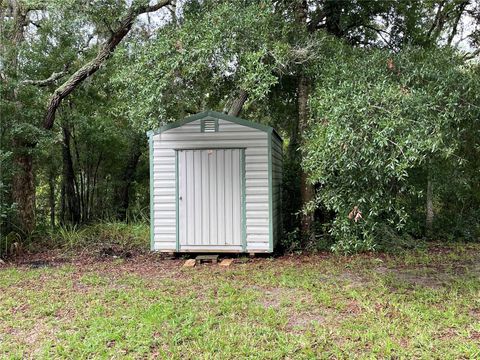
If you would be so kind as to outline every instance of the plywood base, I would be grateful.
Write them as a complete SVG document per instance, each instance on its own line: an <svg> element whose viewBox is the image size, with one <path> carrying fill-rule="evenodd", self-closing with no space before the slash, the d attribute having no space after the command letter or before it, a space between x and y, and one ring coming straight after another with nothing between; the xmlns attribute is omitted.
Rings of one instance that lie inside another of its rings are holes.
<svg viewBox="0 0 480 360"><path fill-rule="evenodd" d="M152 250L157 252L179 254L184 253L211 253L220 254L224 253L237 254L267 254L273 252L266 249L249 249L245 251L240 247L224 247L210 246L212 247L204 246L194 246L196 247L190 246L192 247L181 247L178 252L170 249L162 249Z"/></svg>

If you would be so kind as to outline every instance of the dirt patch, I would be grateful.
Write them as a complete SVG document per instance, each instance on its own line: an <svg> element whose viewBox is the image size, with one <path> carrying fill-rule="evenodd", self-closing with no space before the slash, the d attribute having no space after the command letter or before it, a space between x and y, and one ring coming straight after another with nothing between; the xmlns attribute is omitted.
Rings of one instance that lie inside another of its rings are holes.
<svg viewBox="0 0 480 360"><path fill-rule="evenodd" d="M281 287L265 287L255 285L248 287L251 289L260 292L260 296L259 301L262 306L266 308L280 309L282 302L284 302L290 306L298 305L302 306L303 305L314 304L311 294L298 289L289 288Z"/></svg>
<svg viewBox="0 0 480 360"><path fill-rule="evenodd" d="M356 315L361 313L362 311L360 304L355 300L350 300L352 301L348 302L345 308L342 312L343 314L348 315Z"/></svg>
<svg viewBox="0 0 480 360"><path fill-rule="evenodd" d="M342 273L330 277L330 278L334 277L336 282L345 282L344 286L347 288L360 288L366 286L370 283L369 279L363 276L347 271Z"/></svg>
<svg viewBox="0 0 480 360"><path fill-rule="evenodd" d="M457 337L458 336L458 332L456 329L452 328L446 328L437 335L437 338L441 340L449 340Z"/></svg>
<svg viewBox="0 0 480 360"><path fill-rule="evenodd" d="M261 293L259 301L262 306L267 309L273 309L285 311L288 319L285 328L288 332L299 333L304 331L309 327L315 324L321 324L325 323L326 316L331 313L331 309L319 307L313 300L311 294L298 289L279 287L269 287L251 286L250 288ZM281 306L283 302L286 306Z"/></svg>
<svg viewBox="0 0 480 360"><path fill-rule="evenodd" d="M26 358L37 358L39 354L38 353L41 349L41 345L45 339L55 339L56 337L57 329L54 327L50 327L42 321L37 321L33 327L27 329L23 328L11 327L7 327L4 332L9 335L9 341L13 341L17 343L27 345L28 349L29 356Z"/></svg>
<svg viewBox="0 0 480 360"><path fill-rule="evenodd" d="M472 340L476 341L480 341L480 331L471 331L469 338Z"/></svg>
<svg viewBox="0 0 480 360"><path fill-rule="evenodd" d="M438 264L434 264L426 266L399 266L391 268L384 266L380 266L373 269L377 273L393 277L393 279L415 286L431 288L440 288L449 286L461 276L480 276L480 256L460 261L459 260L448 263Z"/></svg>
<svg viewBox="0 0 480 360"><path fill-rule="evenodd" d="M27 313L30 308L28 304L22 304L17 306L16 306L11 309L11 313L14 315L18 313Z"/></svg>
<svg viewBox="0 0 480 360"><path fill-rule="evenodd" d="M291 332L303 331L309 327L315 324L323 324L325 321L325 317L320 314L313 312L306 312L304 313L298 313L290 316L287 324L286 325L286 329Z"/></svg>
<svg viewBox="0 0 480 360"><path fill-rule="evenodd" d="M273 288L275 289L267 290L263 292L262 297L260 301L264 308L272 308L277 309L280 307L281 301L281 297L283 292L282 289L278 288Z"/></svg>
<svg viewBox="0 0 480 360"><path fill-rule="evenodd" d="M42 268L66 266L71 266L74 278L89 272L96 272L114 279L118 277L124 277L126 273L138 276L148 281L169 278L177 280L192 277L191 271L182 271L181 266L185 260L179 259L166 259L162 254L152 253L120 253L114 249L107 248L102 252L97 249L92 253L85 251L75 254L67 254L59 250L33 254L24 254L20 257L11 260L6 264L0 264L0 268L10 267L23 268ZM326 260L342 263L342 267L355 260L368 260L374 257L380 261L386 261L389 256L381 254L362 254L349 257L336 257L329 253L320 253L301 255L287 255L275 258L257 258L250 260L246 264L238 263L228 269L208 264L197 268L194 272L210 271L213 276L224 276L236 269L245 269L249 272L258 270L271 269L281 274L284 268L307 266L319 269L319 281L326 281L339 283L348 288L358 288L369 286L371 280L367 273L358 273L351 270L347 270L339 274L329 273L317 265L324 265ZM434 264L430 266L416 267L409 267L399 264L395 267L389 267L382 264L371 269L378 274L386 275L405 283L417 286L437 288L445 286L454 281L457 275L480 275L480 256L475 256L462 261L458 261L447 264ZM287 290L261 289L265 296L264 303L266 307L279 307L281 298L294 298L298 295L298 291L291 295ZM449 249L435 248L436 252L449 252Z"/></svg>
<svg viewBox="0 0 480 360"><path fill-rule="evenodd" d="M273 287L269 288L255 285L253 285L246 288L260 293L259 303L265 308L272 308L276 309L280 307L282 293L283 294L287 289L277 287Z"/></svg>
<svg viewBox="0 0 480 360"><path fill-rule="evenodd" d="M446 274L438 273L434 273L426 272L428 273L423 273L417 270L411 271L400 271L395 273L395 276L402 281L412 285L429 288L440 288L444 286L448 282L452 280L452 276Z"/></svg>

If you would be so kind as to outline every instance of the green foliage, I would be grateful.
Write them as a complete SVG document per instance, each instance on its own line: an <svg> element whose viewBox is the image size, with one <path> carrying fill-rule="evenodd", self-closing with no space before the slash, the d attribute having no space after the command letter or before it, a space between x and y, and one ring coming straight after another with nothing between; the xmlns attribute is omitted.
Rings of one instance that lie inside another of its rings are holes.
<svg viewBox="0 0 480 360"><path fill-rule="evenodd" d="M130 118L143 126L147 130L163 122L179 119L189 114L211 108L219 110L228 105L230 95L239 89L248 90L250 103L264 99L268 94L272 86L278 82L278 72L284 70L291 52L284 40L285 28L279 16L269 2L205 1L201 6L195 2L187 2L183 10L183 16L180 24L172 24L159 29L155 36L148 40L140 39L133 52L129 49L116 54L116 60L123 62L126 57L129 64L112 81L126 96L125 110Z"/></svg>
<svg viewBox="0 0 480 360"><path fill-rule="evenodd" d="M310 101L313 117L305 146L303 164L311 177L311 181L319 187L317 202L335 213L331 233L338 242L333 248L338 251L372 250L382 240L378 225L385 224L400 233L411 226L412 215L421 200L425 199L426 170L436 174L441 169L456 169L455 173L446 172L447 181L435 175L437 181L451 192L460 193L463 189L451 187L463 182L465 186L475 186L475 181L461 174L458 169L468 169L467 158L474 159L462 147L466 127L475 122L479 115L479 89L476 74L464 66L455 55L448 51L437 50L407 49L395 55L379 50L355 50L340 45L334 56L318 64L315 92ZM357 206L363 218L355 220L346 217ZM438 190L436 199L441 202L446 200ZM454 183L449 179L456 174ZM341 62L329 60L342 58Z"/></svg>
<svg viewBox="0 0 480 360"><path fill-rule="evenodd" d="M305 247L298 232L301 206L315 213L315 239L308 248L332 247L341 253L383 248L386 240L425 237L425 198L428 178L433 188L434 234L443 239L478 240L480 232L476 213L480 205L479 102L479 63L466 64L455 41L464 31L465 15L476 12L476 4L453 0L439 2L339 1L308 2L308 25L299 20L298 2L187 0L153 14L141 16L99 71L85 80L63 102L57 112L55 127L47 134L42 128L48 98L64 80L92 59L131 7L146 5L150 1L17 0L26 15L22 36L17 36L11 6L1 3L0 36L3 56L0 77L0 123L0 229L2 236L13 230L12 176L16 170L12 160L22 155L32 156L36 183L36 221L41 230L57 223L69 227L69 207L72 202L81 214L79 224L119 217L120 196L128 195L127 219L142 222L148 213L148 161L144 131L208 108L226 112L241 90L249 94L241 115L273 126L285 137L284 214L286 233L284 248ZM310 123L305 132L299 133L298 80L301 73L310 80ZM303 164L319 192L312 204L301 204L299 176ZM37 87L36 83L60 72L65 74L54 82ZM356 205L362 213L362 219L356 222L346 217ZM469 35L471 49L478 48L478 30ZM66 185L69 155L74 175ZM74 233L68 242L76 243L84 235ZM71 142L69 151L64 148L67 138ZM472 28L478 27L476 19L471 18Z"/></svg>
<svg viewBox="0 0 480 360"><path fill-rule="evenodd" d="M56 115L56 123L51 132L45 132L42 125L48 99L56 88L74 72L96 56L100 45L119 24L119 19L126 14L131 2L114 0L89 2L74 0L62 1L58 0L36 1L20 0L16 2L26 16L25 23L20 26L24 33L17 34L10 2L1 4L0 41L5 52L0 71L0 106L1 184L0 232L2 236L18 229L14 228L12 217L12 175L20 170L10 164L19 155L32 156L36 182L36 222L41 229L51 222L51 212L57 223L68 223L65 195L65 159L63 151L64 136L63 127L69 134L74 176L74 187L84 222L116 216L119 201L115 197L124 182L125 165L128 161L132 146L140 131L144 140L143 129L128 121L116 105L123 102L121 96L114 92L108 81L113 69L108 67L103 68L95 78L86 80L60 107ZM137 195L136 190L145 188L148 171L145 167L146 158L141 156L138 162L143 171L132 175L130 182L130 197L136 216L140 217L148 203L143 194ZM56 81L38 85L38 82L63 73ZM138 146L143 154L146 148L146 140ZM7 163L3 158L3 154L10 154ZM133 6L146 2L142 0L134 2Z"/></svg>

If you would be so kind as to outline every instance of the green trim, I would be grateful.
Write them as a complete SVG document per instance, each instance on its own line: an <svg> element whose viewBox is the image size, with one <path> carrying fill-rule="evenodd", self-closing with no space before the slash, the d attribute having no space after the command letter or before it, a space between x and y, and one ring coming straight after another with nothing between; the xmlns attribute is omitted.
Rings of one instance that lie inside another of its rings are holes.
<svg viewBox="0 0 480 360"><path fill-rule="evenodd" d="M154 183L153 160L153 151L154 153L153 144L153 134L150 132L148 142L149 140L149 162L150 184L150 248L152 251L155 250L154 231L154 204L153 200L154 196Z"/></svg>
<svg viewBox="0 0 480 360"><path fill-rule="evenodd" d="M273 161L272 154L272 132L268 132L268 178L269 200L269 251L273 253L273 196L273 184L272 161Z"/></svg>
<svg viewBox="0 0 480 360"><path fill-rule="evenodd" d="M206 111L185 118L183 119L160 127L155 130L151 130L146 134L159 134L165 131L179 127L194 121L209 118L219 119L228 121L252 128L253 128L269 133L274 133L279 139L279 140L283 141L279 135L272 127L251 121L236 117L228 115L223 113L212 111Z"/></svg>
<svg viewBox="0 0 480 360"><path fill-rule="evenodd" d="M218 132L219 128L219 124L218 119L212 118L205 118L201 120L201 132L204 133L205 131L205 122L209 120L213 120L215 123L215 128L214 132Z"/></svg>
<svg viewBox="0 0 480 360"><path fill-rule="evenodd" d="M158 134L168 130L182 126L193 121L201 119L205 117L206 117L208 112L201 112L203 113L196 114L175 122L167 124L158 128L154 130L150 130L150 132L154 134Z"/></svg>
<svg viewBox="0 0 480 360"><path fill-rule="evenodd" d="M242 251L246 253L247 247L246 214L246 172L245 149L241 149L240 163L241 177L241 187L242 197L241 201L242 221Z"/></svg>
<svg viewBox="0 0 480 360"><path fill-rule="evenodd" d="M175 191L176 197L176 251L178 252L180 249L179 230L180 232L179 219L179 167L178 154L178 150L175 150L175 181L176 193Z"/></svg>

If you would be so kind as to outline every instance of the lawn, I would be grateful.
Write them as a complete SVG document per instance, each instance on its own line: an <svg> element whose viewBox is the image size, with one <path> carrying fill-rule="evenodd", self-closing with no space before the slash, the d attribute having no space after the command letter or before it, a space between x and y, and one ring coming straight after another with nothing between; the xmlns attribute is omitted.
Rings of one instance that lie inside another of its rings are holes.
<svg viewBox="0 0 480 360"><path fill-rule="evenodd" d="M103 258L93 255L51 261L50 266L34 268L31 264L32 257L0 267L0 358L129 358L226 359L253 358L278 359L376 357L433 358L480 358L480 245L453 245L448 247L432 246L428 249L402 253L398 255L366 254L346 257L324 253L315 255L299 255L249 260L240 258L228 269L209 264L182 269L183 260L165 260L155 255L137 255L127 259Z"/></svg>

